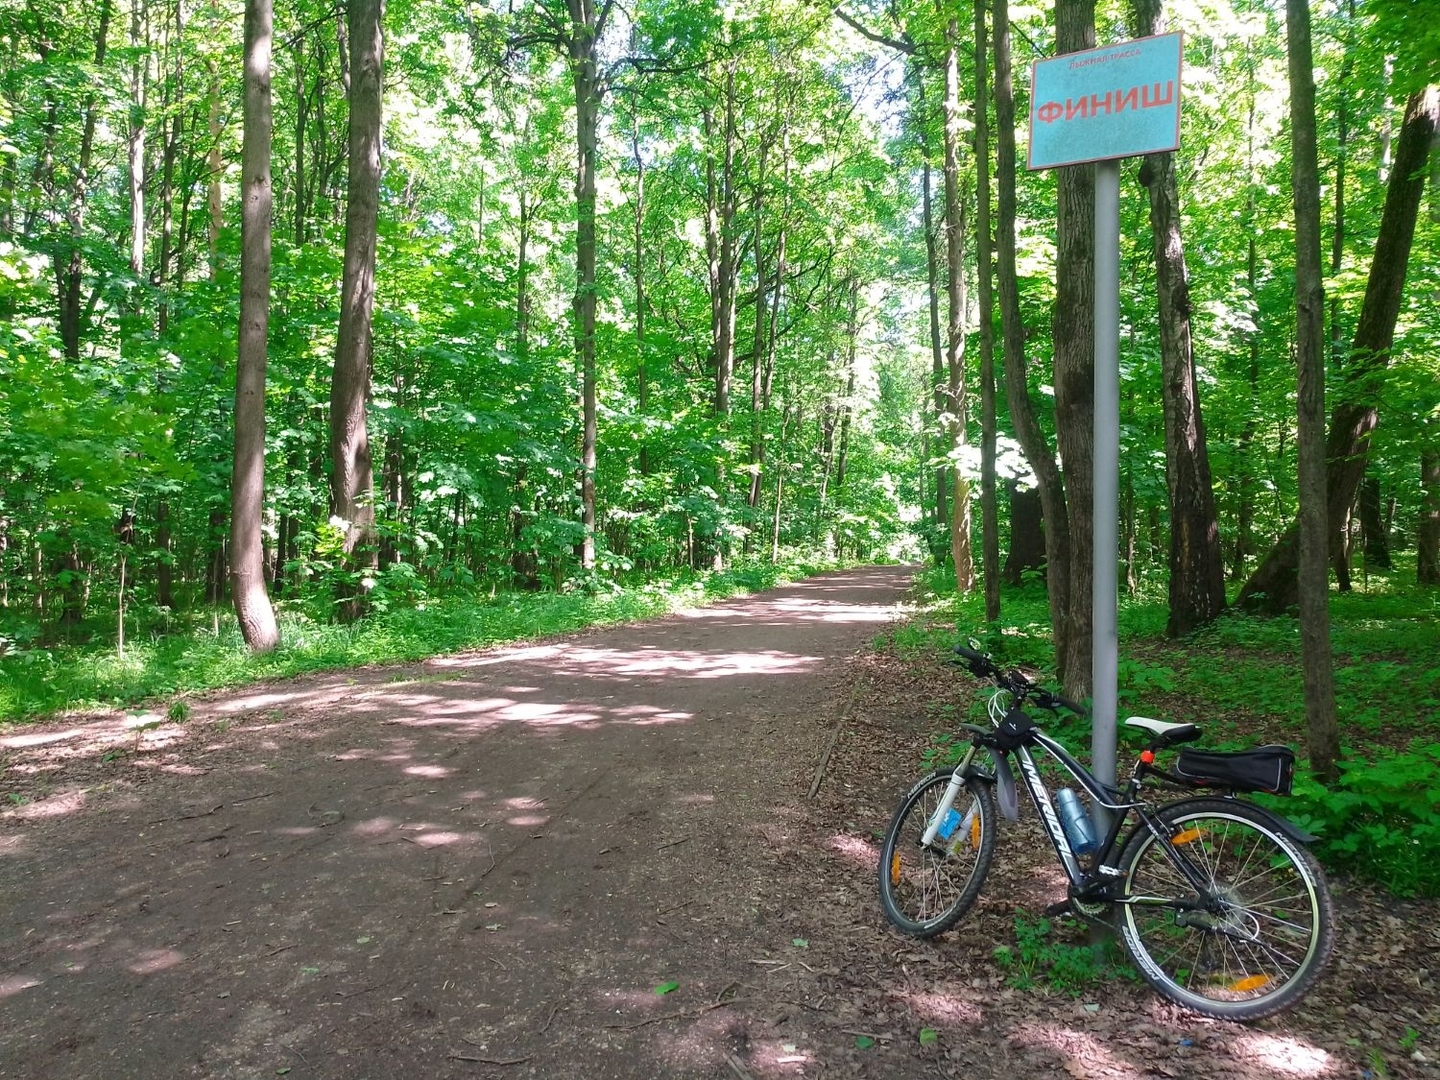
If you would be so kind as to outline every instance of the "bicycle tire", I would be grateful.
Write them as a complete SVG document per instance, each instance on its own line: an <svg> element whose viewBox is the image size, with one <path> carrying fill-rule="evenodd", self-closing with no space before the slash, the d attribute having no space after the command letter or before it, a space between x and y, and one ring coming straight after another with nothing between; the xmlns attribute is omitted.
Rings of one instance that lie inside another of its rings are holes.
<svg viewBox="0 0 1440 1080"><path fill-rule="evenodd" d="M973 905L991 865L999 826L993 787L987 780L971 777L955 800L954 807L963 817L974 811L970 827L947 842L923 848L919 842L943 796L954 770L953 766L938 770L922 778L903 798L892 819L880 852L879 889L882 908L891 923L910 937L931 938L952 928Z"/></svg>
<svg viewBox="0 0 1440 1080"><path fill-rule="evenodd" d="M1207 911L1184 905L1199 898L1160 846L1161 842L1141 822L1126 840L1119 859L1122 889L1115 913L1122 944L1143 977L1159 993L1182 1006L1203 1015L1237 1021L1254 1021L1291 1007L1311 989L1328 961L1334 938L1333 904L1323 872L1308 850L1284 833L1267 814L1243 802L1218 798L1195 798L1160 809L1170 840L1215 887L1219 906ZM1136 903L1141 896L1160 903Z"/></svg>

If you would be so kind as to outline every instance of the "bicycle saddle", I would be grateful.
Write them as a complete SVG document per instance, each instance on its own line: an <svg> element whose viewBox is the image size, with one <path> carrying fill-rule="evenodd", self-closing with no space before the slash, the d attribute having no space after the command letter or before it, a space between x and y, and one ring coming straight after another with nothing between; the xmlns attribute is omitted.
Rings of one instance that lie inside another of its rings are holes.
<svg viewBox="0 0 1440 1080"><path fill-rule="evenodd" d="M1171 723L1141 716L1132 716L1125 719L1124 725L1144 730L1155 736L1156 746L1168 746L1193 741L1199 738L1201 733L1199 727L1193 723Z"/></svg>

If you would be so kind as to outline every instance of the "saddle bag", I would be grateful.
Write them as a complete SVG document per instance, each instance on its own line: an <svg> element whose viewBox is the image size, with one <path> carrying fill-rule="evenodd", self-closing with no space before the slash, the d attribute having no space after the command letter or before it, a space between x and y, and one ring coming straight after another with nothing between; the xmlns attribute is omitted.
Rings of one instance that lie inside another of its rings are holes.
<svg viewBox="0 0 1440 1080"><path fill-rule="evenodd" d="M1259 792L1288 796L1292 789L1295 760L1295 753L1286 746L1268 745L1251 750L1235 752L1181 749L1174 770L1176 776L1194 786L1219 788L1237 792Z"/></svg>

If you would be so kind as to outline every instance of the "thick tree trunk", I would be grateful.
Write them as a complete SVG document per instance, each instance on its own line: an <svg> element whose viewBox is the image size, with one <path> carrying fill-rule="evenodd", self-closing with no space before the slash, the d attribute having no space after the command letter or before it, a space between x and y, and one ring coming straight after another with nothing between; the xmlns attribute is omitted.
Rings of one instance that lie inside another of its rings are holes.
<svg viewBox="0 0 1440 1080"><path fill-rule="evenodd" d="M1063 462L1069 521L1069 571L1067 628L1062 641L1065 654L1059 665L1068 695L1080 699L1089 693L1092 672L1094 348L1094 167L1082 164L1057 170L1057 231L1056 296L1053 323L1056 430L1060 458ZM1094 0L1055 0L1056 50L1062 54L1091 48L1095 45Z"/></svg>
<svg viewBox="0 0 1440 1080"><path fill-rule="evenodd" d="M1362 482L1359 503L1359 512L1363 541L1363 558L1366 569L1389 569L1391 565L1387 529L1382 516L1381 482L1377 476L1369 475Z"/></svg>
<svg viewBox="0 0 1440 1080"><path fill-rule="evenodd" d="M266 589L261 525L264 501L265 397L271 255L271 72L272 0L247 0L244 23L244 132L242 150L241 309L235 399L235 439L231 510L231 578L233 599L242 635L252 652L268 652L280 642L278 625Z"/></svg>
<svg viewBox="0 0 1440 1080"><path fill-rule="evenodd" d="M1009 497L1010 545L1005 564L1005 579L1009 584L1018 586L1024 583L1026 573L1044 570L1046 557L1046 541L1041 496L1037 487L1021 488L1015 480L1009 480L1006 485Z"/></svg>
<svg viewBox="0 0 1440 1080"><path fill-rule="evenodd" d="M982 558L986 620L994 624L1000 617L1000 575L996 464L997 432L994 362L994 301L991 222L990 160L988 114L988 38L986 18L986 0L974 0L974 22L976 70L975 113L975 139L977 166L977 248L980 334L981 455Z"/></svg>
<svg viewBox="0 0 1440 1080"><path fill-rule="evenodd" d="M1029 393L1016 264L1016 152L1008 0L994 0L992 25L995 42L995 94L997 149L997 263L1007 404L1023 452L1035 474L1043 516L1047 590L1059 672L1066 687L1070 601L1070 548L1066 490L1056 460L1038 420Z"/></svg>
<svg viewBox="0 0 1440 1080"><path fill-rule="evenodd" d="M1403 293L1407 266L1425 183L1425 165L1440 116L1440 89L1432 87L1413 95L1408 104L1387 188L1386 199L1365 295L1344 384L1335 394L1340 400L1331 413L1329 435L1326 445L1327 535L1330 543L1338 542L1344 522L1348 519L1368 458L1369 441L1378 421L1378 403ZM1273 613L1281 612L1298 603L1296 578L1298 553L1296 525L1290 527L1243 587L1236 604Z"/></svg>
<svg viewBox="0 0 1440 1080"><path fill-rule="evenodd" d="M1421 455L1421 480L1423 496L1417 532L1417 583L1423 586L1440 585L1440 449L1427 449Z"/></svg>
<svg viewBox="0 0 1440 1080"><path fill-rule="evenodd" d="M372 328L381 155L383 72L383 0L349 0L347 11L350 80L349 95L350 108L344 266L340 318L330 402L331 501L333 513L345 522L344 550L351 570L363 576L376 567L373 463L367 421L373 358ZM351 619L360 613L365 585L342 590L341 611Z"/></svg>
<svg viewBox="0 0 1440 1080"><path fill-rule="evenodd" d="M1295 218L1298 398L1299 497L1300 501L1298 582L1307 739L1311 770L1318 776L1331 781L1338 775L1339 739L1329 632L1324 405L1325 344L1320 239L1319 179L1308 0L1287 0L1287 50L1289 59L1292 166Z"/></svg>
<svg viewBox="0 0 1440 1080"><path fill-rule="evenodd" d="M1169 592L1168 636L1179 637L1213 621L1225 608L1224 567L1192 347L1188 277L1181 234L1181 215L1173 152L1145 156L1139 176L1149 195L1153 249L1156 265L1161 350L1164 439L1170 515ZM1136 36L1147 37L1162 33L1161 0L1135 0Z"/></svg>

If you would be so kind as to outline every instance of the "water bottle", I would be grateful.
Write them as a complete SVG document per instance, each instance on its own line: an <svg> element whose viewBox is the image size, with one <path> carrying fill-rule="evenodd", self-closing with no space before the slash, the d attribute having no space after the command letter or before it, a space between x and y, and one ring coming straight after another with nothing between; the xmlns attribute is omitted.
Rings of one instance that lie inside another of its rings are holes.
<svg viewBox="0 0 1440 1080"><path fill-rule="evenodd" d="M937 828L937 835L943 840L949 840L961 821L961 816L958 811L952 808L941 821Z"/></svg>
<svg viewBox="0 0 1440 1080"><path fill-rule="evenodd" d="M1094 851L1098 845L1093 825L1084 807L1073 789L1065 788L1056 792L1056 802L1063 828L1073 852L1078 855L1085 855Z"/></svg>
<svg viewBox="0 0 1440 1080"><path fill-rule="evenodd" d="M974 845L974 838L972 832L977 814L977 808L973 805L960 821L958 827L954 828L953 835L947 849L951 855L960 855L966 847Z"/></svg>

